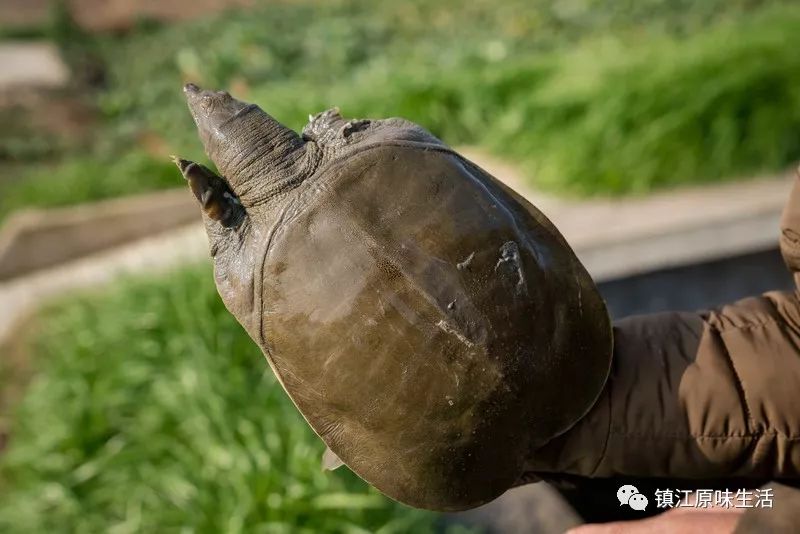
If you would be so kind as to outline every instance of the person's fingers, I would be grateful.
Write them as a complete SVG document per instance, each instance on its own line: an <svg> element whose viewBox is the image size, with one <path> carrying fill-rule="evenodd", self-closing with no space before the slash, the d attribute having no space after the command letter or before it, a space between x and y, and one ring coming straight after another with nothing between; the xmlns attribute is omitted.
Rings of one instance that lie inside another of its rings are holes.
<svg viewBox="0 0 800 534"><path fill-rule="evenodd" d="M744 512L744 509L732 507L715 507L711 506L707 508L703 508L690 506L682 506L671 509L664 514L698 514L709 513L732 514L740 514Z"/></svg>
<svg viewBox="0 0 800 534"><path fill-rule="evenodd" d="M652 518L638 520L600 524L588 524L570 530L567 534L670 534L674 533L687 534L729 534L734 531L741 515L741 511L721 510L709 510L697 509L692 513L686 513L679 508Z"/></svg>
<svg viewBox="0 0 800 534"><path fill-rule="evenodd" d="M615 531L611 530L616 526L620 525L620 523L608 523L606 524L588 524L573 528L567 531L565 534L611 534Z"/></svg>

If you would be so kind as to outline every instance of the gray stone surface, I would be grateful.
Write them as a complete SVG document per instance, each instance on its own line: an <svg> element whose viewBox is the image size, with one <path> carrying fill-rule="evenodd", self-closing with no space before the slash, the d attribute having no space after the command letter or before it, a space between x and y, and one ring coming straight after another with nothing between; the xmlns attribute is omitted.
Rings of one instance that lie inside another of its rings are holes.
<svg viewBox="0 0 800 534"><path fill-rule="evenodd" d="M633 314L667 311L690 311L716 307L739 299L773 290L789 290L794 288L792 278L784 264L779 251L775 248L706 262L643 273L599 283L598 287L606 302L612 317L618 318Z"/></svg>
<svg viewBox="0 0 800 534"><path fill-rule="evenodd" d="M57 49L53 44L46 42L5 42L0 44L0 90L4 90L22 87L51 88L60 87L66 84L69 78L69 70L62 60Z"/></svg>
<svg viewBox="0 0 800 534"><path fill-rule="evenodd" d="M197 220L199 216L195 200L185 187L174 190L151 193L62 208L26 210L13 213L0 228L0 281L28 274L36 270L62 263L112 247L164 232Z"/></svg>
<svg viewBox="0 0 800 534"><path fill-rule="evenodd" d="M42 270L28 276L15 278L0 284L0 340L12 333L15 323L33 311L40 305L50 299L78 289L96 288L115 280L118 276L146 272L158 273L191 262L208 258L208 246L204 231L198 222L164 234L144 239L48 269Z"/></svg>

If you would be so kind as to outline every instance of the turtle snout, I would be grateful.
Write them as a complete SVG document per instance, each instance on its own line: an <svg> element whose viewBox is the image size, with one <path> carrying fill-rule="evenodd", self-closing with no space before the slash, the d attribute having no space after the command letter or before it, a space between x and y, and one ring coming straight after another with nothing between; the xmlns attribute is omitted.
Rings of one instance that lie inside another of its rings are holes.
<svg viewBox="0 0 800 534"><path fill-rule="evenodd" d="M193 83L187 83L183 88L187 103L199 129L214 130L227 121L241 114L245 110L251 106L234 98L226 91L216 91L204 89Z"/></svg>
<svg viewBox="0 0 800 534"><path fill-rule="evenodd" d="M187 98L190 99L198 97L218 99L224 101L233 99L232 98L229 92L221 90L219 91L205 90L195 84L190 82L183 86L183 91Z"/></svg>

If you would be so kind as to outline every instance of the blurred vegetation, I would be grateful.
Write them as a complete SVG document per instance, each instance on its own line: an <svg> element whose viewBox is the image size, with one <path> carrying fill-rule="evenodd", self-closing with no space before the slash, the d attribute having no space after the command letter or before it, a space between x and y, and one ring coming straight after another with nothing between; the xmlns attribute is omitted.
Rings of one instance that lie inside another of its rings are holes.
<svg viewBox="0 0 800 534"><path fill-rule="evenodd" d="M324 532L377 533L431 532L440 527L436 514L413 510L383 497L344 468L333 473L321 471L322 441L312 432L279 385L258 350L222 304L213 285L210 267L202 266L152 281L128 281L109 294L75 298L47 310L30 330L23 346L34 354L36 372L14 414L9 446L0 456L0 532L220 532L320 533ZM463 528L449 527L448 532L465 532Z"/></svg>
<svg viewBox="0 0 800 534"><path fill-rule="evenodd" d="M66 12L56 9L49 32L61 45L87 100L98 107L98 123L89 142L37 158L36 136L30 136L30 146L11 147L26 163L2 193L0 216L18 205L54 205L180 184L166 156L173 151L192 158L203 158L179 88L186 81L229 90L240 98L254 101L289 126L299 129L309 114L338 104L346 116L404 116L422 124L451 144L477 144L520 163L535 184L563 194L639 193L678 183L714 180L783 169L800 155L800 53L800 8L790 1L744 0L562 0L508 1L375 3L362 0L328 2L301 0L169 26L144 21L125 35L88 35L74 28Z"/></svg>
<svg viewBox="0 0 800 534"><path fill-rule="evenodd" d="M93 35L80 31L58 3L49 27L4 34L15 38L46 37L56 41L76 75L72 87L97 114L88 138L55 140L0 110L0 159L9 177L0 179L0 218L19 206L66 204L182 184L168 153L205 160L179 87L186 81L229 90L240 98L253 101L290 126L300 128L309 114L338 104L346 116L404 116L422 124L451 144L476 144L519 163L537 185L571 195L640 193L686 181L706 181L779 170L800 156L800 7L788 0L547 0L396 2L300 0L169 26L143 21L125 35ZM276 382L259 351L221 304L206 266L151 281L129 281L111 293L73 298L46 311L22 343L36 372L11 416L10 443L0 456L0 532L33 532L223 531L316 532L430 532L440 527L437 516L392 503L343 469L332 474L319 470L323 447Z"/></svg>

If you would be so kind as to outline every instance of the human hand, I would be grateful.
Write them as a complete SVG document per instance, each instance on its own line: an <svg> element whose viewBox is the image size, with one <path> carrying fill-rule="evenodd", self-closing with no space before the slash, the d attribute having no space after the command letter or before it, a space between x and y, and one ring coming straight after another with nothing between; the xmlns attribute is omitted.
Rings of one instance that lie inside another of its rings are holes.
<svg viewBox="0 0 800 534"><path fill-rule="evenodd" d="M693 534L730 534L734 531L744 510L735 508L695 508L683 507L671 510L663 514L646 519L599 524L588 524L569 530L567 534L666 534L670 533Z"/></svg>

